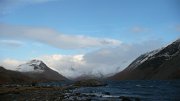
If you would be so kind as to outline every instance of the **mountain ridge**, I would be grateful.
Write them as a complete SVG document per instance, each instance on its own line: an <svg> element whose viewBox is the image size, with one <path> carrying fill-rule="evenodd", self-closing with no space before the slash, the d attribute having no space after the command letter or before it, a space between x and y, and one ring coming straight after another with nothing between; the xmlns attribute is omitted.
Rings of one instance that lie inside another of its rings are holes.
<svg viewBox="0 0 180 101"><path fill-rule="evenodd" d="M16 71L8 70L1 66L0 67L0 84L9 83L27 83L33 81L30 77L27 76L20 72Z"/></svg>
<svg viewBox="0 0 180 101"><path fill-rule="evenodd" d="M108 78L108 79L121 80L140 80L157 79L180 79L180 39L177 39L177 40L173 42L165 47L155 52L154 54L150 55L153 51L143 54L136 59L126 68L122 71L118 73L113 76ZM142 61L143 60L145 61Z"/></svg>

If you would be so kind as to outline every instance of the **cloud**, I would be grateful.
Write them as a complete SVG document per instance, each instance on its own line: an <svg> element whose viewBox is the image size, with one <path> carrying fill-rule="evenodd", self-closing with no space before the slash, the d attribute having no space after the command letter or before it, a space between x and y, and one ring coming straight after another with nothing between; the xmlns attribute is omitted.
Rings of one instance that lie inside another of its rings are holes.
<svg viewBox="0 0 180 101"><path fill-rule="evenodd" d="M148 40L150 41L141 42L143 43L125 44L125 43L113 48L112 47L104 48L94 51L85 54L71 55L62 55L58 54L54 55L49 55L38 58L44 61L51 67L53 68L63 75L70 78L75 77L77 77L85 74L86 75L92 75L101 76L102 73L105 76L111 75L122 70L128 66L132 61L142 54L162 47L162 42L158 40Z"/></svg>
<svg viewBox="0 0 180 101"><path fill-rule="evenodd" d="M24 43L20 41L14 40L0 40L0 45L4 46L15 47L19 47L23 45Z"/></svg>
<svg viewBox="0 0 180 101"><path fill-rule="evenodd" d="M118 72L122 70L128 66L132 61L142 54L153 50L162 47L162 42L158 40L150 40L140 43L127 44L125 43L118 45L120 46L114 47L102 48L98 50L90 52L85 54L67 55L58 54L39 56L41 57L36 57L36 59L39 59L45 62L48 66L57 71L61 74L65 76L70 78L74 78L85 74L86 75L92 75L101 76L102 73L104 76L108 76ZM22 63L21 61L13 60L8 60L2 62L4 63L2 64L6 65Z"/></svg>
<svg viewBox="0 0 180 101"><path fill-rule="evenodd" d="M58 0L0 0L0 14L4 14L10 11L11 10L15 9L19 7L21 7L25 5L36 4L49 2L56 1Z"/></svg>
<svg viewBox="0 0 180 101"><path fill-rule="evenodd" d="M52 29L48 28L38 28L23 26L16 26L5 24L0 24L0 37L7 38L22 40L31 40L36 41L50 45L58 48L65 49L74 49L89 48L96 47L111 46L115 46L120 44L121 42L117 40L105 38L98 38L86 36L80 35L70 35L62 34Z"/></svg>
<svg viewBox="0 0 180 101"><path fill-rule="evenodd" d="M38 57L38 59L43 60L46 64L47 62L48 66L57 71L61 74L67 77L76 77L82 75L84 73L88 73L90 70L87 69L91 69L86 67L87 64L84 63L84 61L83 56L85 56L81 54L73 55L67 55L56 54L52 55L49 55Z"/></svg>
<svg viewBox="0 0 180 101"><path fill-rule="evenodd" d="M10 59L8 58L0 61L0 66L3 66L7 69L12 70L16 70L17 66L25 62L23 61L18 60L14 59Z"/></svg>
<svg viewBox="0 0 180 101"><path fill-rule="evenodd" d="M147 32L148 30L149 29L138 26L133 26L135 27L131 28L131 32L136 33L138 33Z"/></svg>
<svg viewBox="0 0 180 101"><path fill-rule="evenodd" d="M180 25L177 25L176 27L176 31L179 32L180 32Z"/></svg>
<svg viewBox="0 0 180 101"><path fill-rule="evenodd" d="M148 40L150 41L145 41L141 43L137 43L129 44L124 43L118 46L119 47L111 48L105 48L92 52L85 54L84 59L88 64L95 64L93 65L102 68L98 70L100 70L104 68L103 74L107 74L122 70L126 67L136 58L142 54L146 52L151 51L158 48L162 47L162 42L158 40Z"/></svg>
<svg viewBox="0 0 180 101"><path fill-rule="evenodd" d="M27 5L34 4L46 3L47 2L58 1L56 0L0 0L0 15L5 15L9 13L13 10L20 8Z"/></svg>

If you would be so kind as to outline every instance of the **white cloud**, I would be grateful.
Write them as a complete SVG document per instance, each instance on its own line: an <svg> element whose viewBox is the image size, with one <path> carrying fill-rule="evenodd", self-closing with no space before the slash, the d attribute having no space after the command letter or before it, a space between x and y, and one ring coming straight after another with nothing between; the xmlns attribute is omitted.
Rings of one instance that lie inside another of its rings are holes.
<svg viewBox="0 0 180 101"><path fill-rule="evenodd" d="M115 45L115 46L120 44L121 42L117 40L105 38L96 38L87 36L79 35L70 35L62 34L52 29L46 28L36 28L24 26L16 26L5 24L0 24L0 36L4 38L9 38L23 40L32 40L47 44L58 48L65 49L76 49L85 48L96 47L111 46Z"/></svg>
<svg viewBox="0 0 180 101"><path fill-rule="evenodd" d="M50 66L54 68L60 72L62 74L68 77L77 77L84 74L98 75L99 76L100 74L107 75L112 74L118 72L122 70L126 67L136 58L140 55L146 52L151 51L158 48L162 47L162 42L157 40L150 40L142 43L130 44L122 44L117 47L113 48L112 47L99 49L99 50L88 53L83 55L84 54L78 55L53 55L39 58L42 60L46 62L48 63L46 64L51 64Z"/></svg>
<svg viewBox="0 0 180 101"><path fill-rule="evenodd" d="M134 26L131 30L131 32L136 33L148 32L149 30L149 29L142 27L138 26Z"/></svg>
<svg viewBox="0 0 180 101"><path fill-rule="evenodd" d="M15 59L7 59L9 58L2 60L0 61L0 65L5 67L7 69L12 70L16 70L17 66L23 63L24 63L24 61L20 61Z"/></svg>
<svg viewBox="0 0 180 101"><path fill-rule="evenodd" d="M176 27L176 31L179 32L180 32L180 25L177 25Z"/></svg>
<svg viewBox="0 0 180 101"><path fill-rule="evenodd" d="M84 69L89 69L87 68L86 67L83 59L83 55L67 55L56 54L52 55L48 55L40 57L37 58L41 60L42 60L46 63L47 63L49 67L52 67L52 69L56 70L61 74L67 77L73 77L78 76L82 74L83 71L84 73ZM89 72L88 70L87 72Z"/></svg>
<svg viewBox="0 0 180 101"><path fill-rule="evenodd" d="M23 45L24 43L20 41L14 40L0 40L0 45L4 46L15 47L19 47Z"/></svg>
<svg viewBox="0 0 180 101"><path fill-rule="evenodd" d="M162 42L157 40L150 40L145 42L133 44L125 44L125 43L113 48L112 47L99 49L100 50L93 51L89 53L84 54L70 55L63 55L59 54L49 55L38 57L35 59L39 59L45 62L48 66L57 71L61 74L67 77L74 78L72 77L77 77L85 74L86 75L95 75L99 76L102 74L106 76L110 74L112 74L118 72L122 70L126 67L136 58L140 55L144 53L161 47L162 46ZM4 61L3 62L4 66L6 64L10 65L13 64L13 65L17 64L22 63L21 61L13 60Z"/></svg>
<svg viewBox="0 0 180 101"><path fill-rule="evenodd" d="M37 4L49 2L56 1L58 0L0 0L0 15L5 15L9 13L13 10L18 9L16 8L20 8L27 5L32 4Z"/></svg>

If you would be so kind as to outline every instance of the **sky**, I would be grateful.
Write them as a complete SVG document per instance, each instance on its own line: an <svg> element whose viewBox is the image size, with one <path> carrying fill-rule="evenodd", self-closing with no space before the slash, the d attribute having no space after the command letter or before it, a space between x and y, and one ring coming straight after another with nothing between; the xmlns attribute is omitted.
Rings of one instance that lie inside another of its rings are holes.
<svg viewBox="0 0 180 101"><path fill-rule="evenodd" d="M39 59L43 61L51 68L68 77L77 77L83 75L111 75L122 70L130 64L135 58L144 53L163 47L179 38L180 38L180 0L0 0L0 65L4 66L5 68L15 70L18 65L26 62L32 59Z"/></svg>

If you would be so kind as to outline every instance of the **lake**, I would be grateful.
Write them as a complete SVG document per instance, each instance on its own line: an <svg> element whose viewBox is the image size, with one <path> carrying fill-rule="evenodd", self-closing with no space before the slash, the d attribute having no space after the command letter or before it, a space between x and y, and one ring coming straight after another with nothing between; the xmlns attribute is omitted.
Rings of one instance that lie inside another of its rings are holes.
<svg viewBox="0 0 180 101"><path fill-rule="evenodd" d="M101 100L112 99L115 101L119 101L119 97L122 96L135 97L140 98L141 101L180 101L180 80L127 80L123 81L104 81L108 84L107 86L93 87L83 87L72 90L73 93L80 93L88 95L97 95L92 98L91 99L95 101L97 100ZM63 85L66 83L51 83L50 86L54 86Z"/></svg>
<svg viewBox="0 0 180 101"><path fill-rule="evenodd" d="M32 87L14 87L14 88L18 92L13 92L5 93L0 95L0 101L3 99L3 101L20 100L24 99L24 101L27 100L32 100L37 101L42 100L55 101L53 100L60 101L180 101L180 80L128 80L124 81L104 81L108 84L107 86L91 87L76 87L70 86L73 82L71 81L61 82L45 83L41 83L37 84L34 88ZM131 100L122 100L123 98L121 97L129 97L127 98ZM62 87L68 87L68 88L64 90L60 90L61 88ZM13 88L9 87L11 88L6 88L9 89L13 89ZM20 89L28 89L26 90L22 90ZM67 89L70 87L72 89Z"/></svg>

